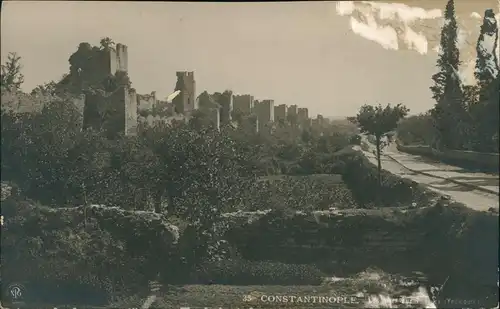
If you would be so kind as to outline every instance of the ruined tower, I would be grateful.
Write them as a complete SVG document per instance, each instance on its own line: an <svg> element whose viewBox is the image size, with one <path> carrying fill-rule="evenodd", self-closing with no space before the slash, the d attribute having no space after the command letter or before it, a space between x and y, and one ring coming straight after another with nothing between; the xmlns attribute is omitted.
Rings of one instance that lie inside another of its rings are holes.
<svg viewBox="0 0 500 309"><path fill-rule="evenodd" d="M254 97L251 95L248 94L244 95L234 95L233 98L233 104L234 110L240 113L246 114L250 114L253 110L254 106Z"/></svg>
<svg viewBox="0 0 500 309"><path fill-rule="evenodd" d="M229 124L232 120L233 104L233 95L231 91L226 91L221 95L219 104L221 105L220 115L220 119L221 123L225 124Z"/></svg>
<svg viewBox="0 0 500 309"><path fill-rule="evenodd" d="M255 109L258 119L259 127L259 131L261 131L272 122L274 121L274 100L264 100L260 102L259 102L255 105Z"/></svg>
<svg viewBox="0 0 500 309"><path fill-rule="evenodd" d="M130 135L135 135L137 128L137 98L135 90L131 89L126 86L121 86L113 92L105 94L95 93L89 93L78 100L84 101L83 114L83 121L84 127L92 127L100 130L104 130L111 135L119 134ZM115 47L100 51L98 56L92 59L91 79L101 80L110 75L114 75L118 72L128 72L128 53L127 46L119 43Z"/></svg>
<svg viewBox="0 0 500 309"><path fill-rule="evenodd" d="M286 121L287 119L287 106L284 104L280 104L282 105L275 106L274 109L274 121L278 122L279 121Z"/></svg>
<svg viewBox="0 0 500 309"><path fill-rule="evenodd" d="M175 107L175 111L180 114L189 113L196 109L196 88L194 76L194 72L187 72L177 72L177 83L174 91L180 90L182 92L172 101Z"/></svg>

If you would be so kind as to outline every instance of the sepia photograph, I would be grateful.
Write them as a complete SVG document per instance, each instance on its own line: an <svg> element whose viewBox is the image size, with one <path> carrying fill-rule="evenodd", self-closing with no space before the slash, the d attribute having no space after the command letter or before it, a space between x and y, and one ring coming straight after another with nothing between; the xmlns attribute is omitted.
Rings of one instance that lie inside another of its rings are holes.
<svg viewBox="0 0 500 309"><path fill-rule="evenodd" d="M348 308L499 308L499 210L500 0L286 1L239 2L183 1L15 1L1 2L1 232L0 309L253 309L262 308L313 309Z"/></svg>

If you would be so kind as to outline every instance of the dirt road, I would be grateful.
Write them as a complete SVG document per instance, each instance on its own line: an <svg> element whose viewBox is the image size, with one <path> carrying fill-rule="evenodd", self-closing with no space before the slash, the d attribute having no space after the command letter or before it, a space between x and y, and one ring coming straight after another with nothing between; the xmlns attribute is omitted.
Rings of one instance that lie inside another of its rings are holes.
<svg viewBox="0 0 500 309"><path fill-rule="evenodd" d="M499 179L498 175L493 175L468 171L461 168L449 165L418 156L405 153L398 151L395 144L392 144L383 150L382 160L382 168L396 175L407 178L426 186L430 189L442 194L449 196L450 198L471 208L480 211L487 211L492 207L498 210L499 206ZM374 146L370 145L369 151L362 151L372 163L377 165L377 161L375 155L373 154Z"/></svg>

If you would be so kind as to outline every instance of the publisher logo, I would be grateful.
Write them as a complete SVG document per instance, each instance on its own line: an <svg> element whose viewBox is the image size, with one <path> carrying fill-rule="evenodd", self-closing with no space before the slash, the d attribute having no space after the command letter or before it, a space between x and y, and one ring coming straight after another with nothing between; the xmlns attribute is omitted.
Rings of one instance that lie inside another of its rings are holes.
<svg viewBox="0 0 500 309"><path fill-rule="evenodd" d="M24 286L21 284L15 283L8 285L6 292L8 299L9 299L14 302L17 302L22 300L24 296L25 290Z"/></svg>

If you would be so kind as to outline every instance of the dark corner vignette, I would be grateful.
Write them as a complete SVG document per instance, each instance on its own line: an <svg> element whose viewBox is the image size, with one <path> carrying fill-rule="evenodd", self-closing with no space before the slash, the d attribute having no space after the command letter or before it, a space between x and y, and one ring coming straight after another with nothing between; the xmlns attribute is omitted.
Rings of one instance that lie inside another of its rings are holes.
<svg viewBox="0 0 500 309"><path fill-rule="evenodd" d="M498 34L499 10L496 1L424 0L420 2L274 2L249 4L148 2L36 2L10 1L2 3L1 86L1 308L99 309L122 308L164 309L235 308L498 308L499 85Z"/></svg>

